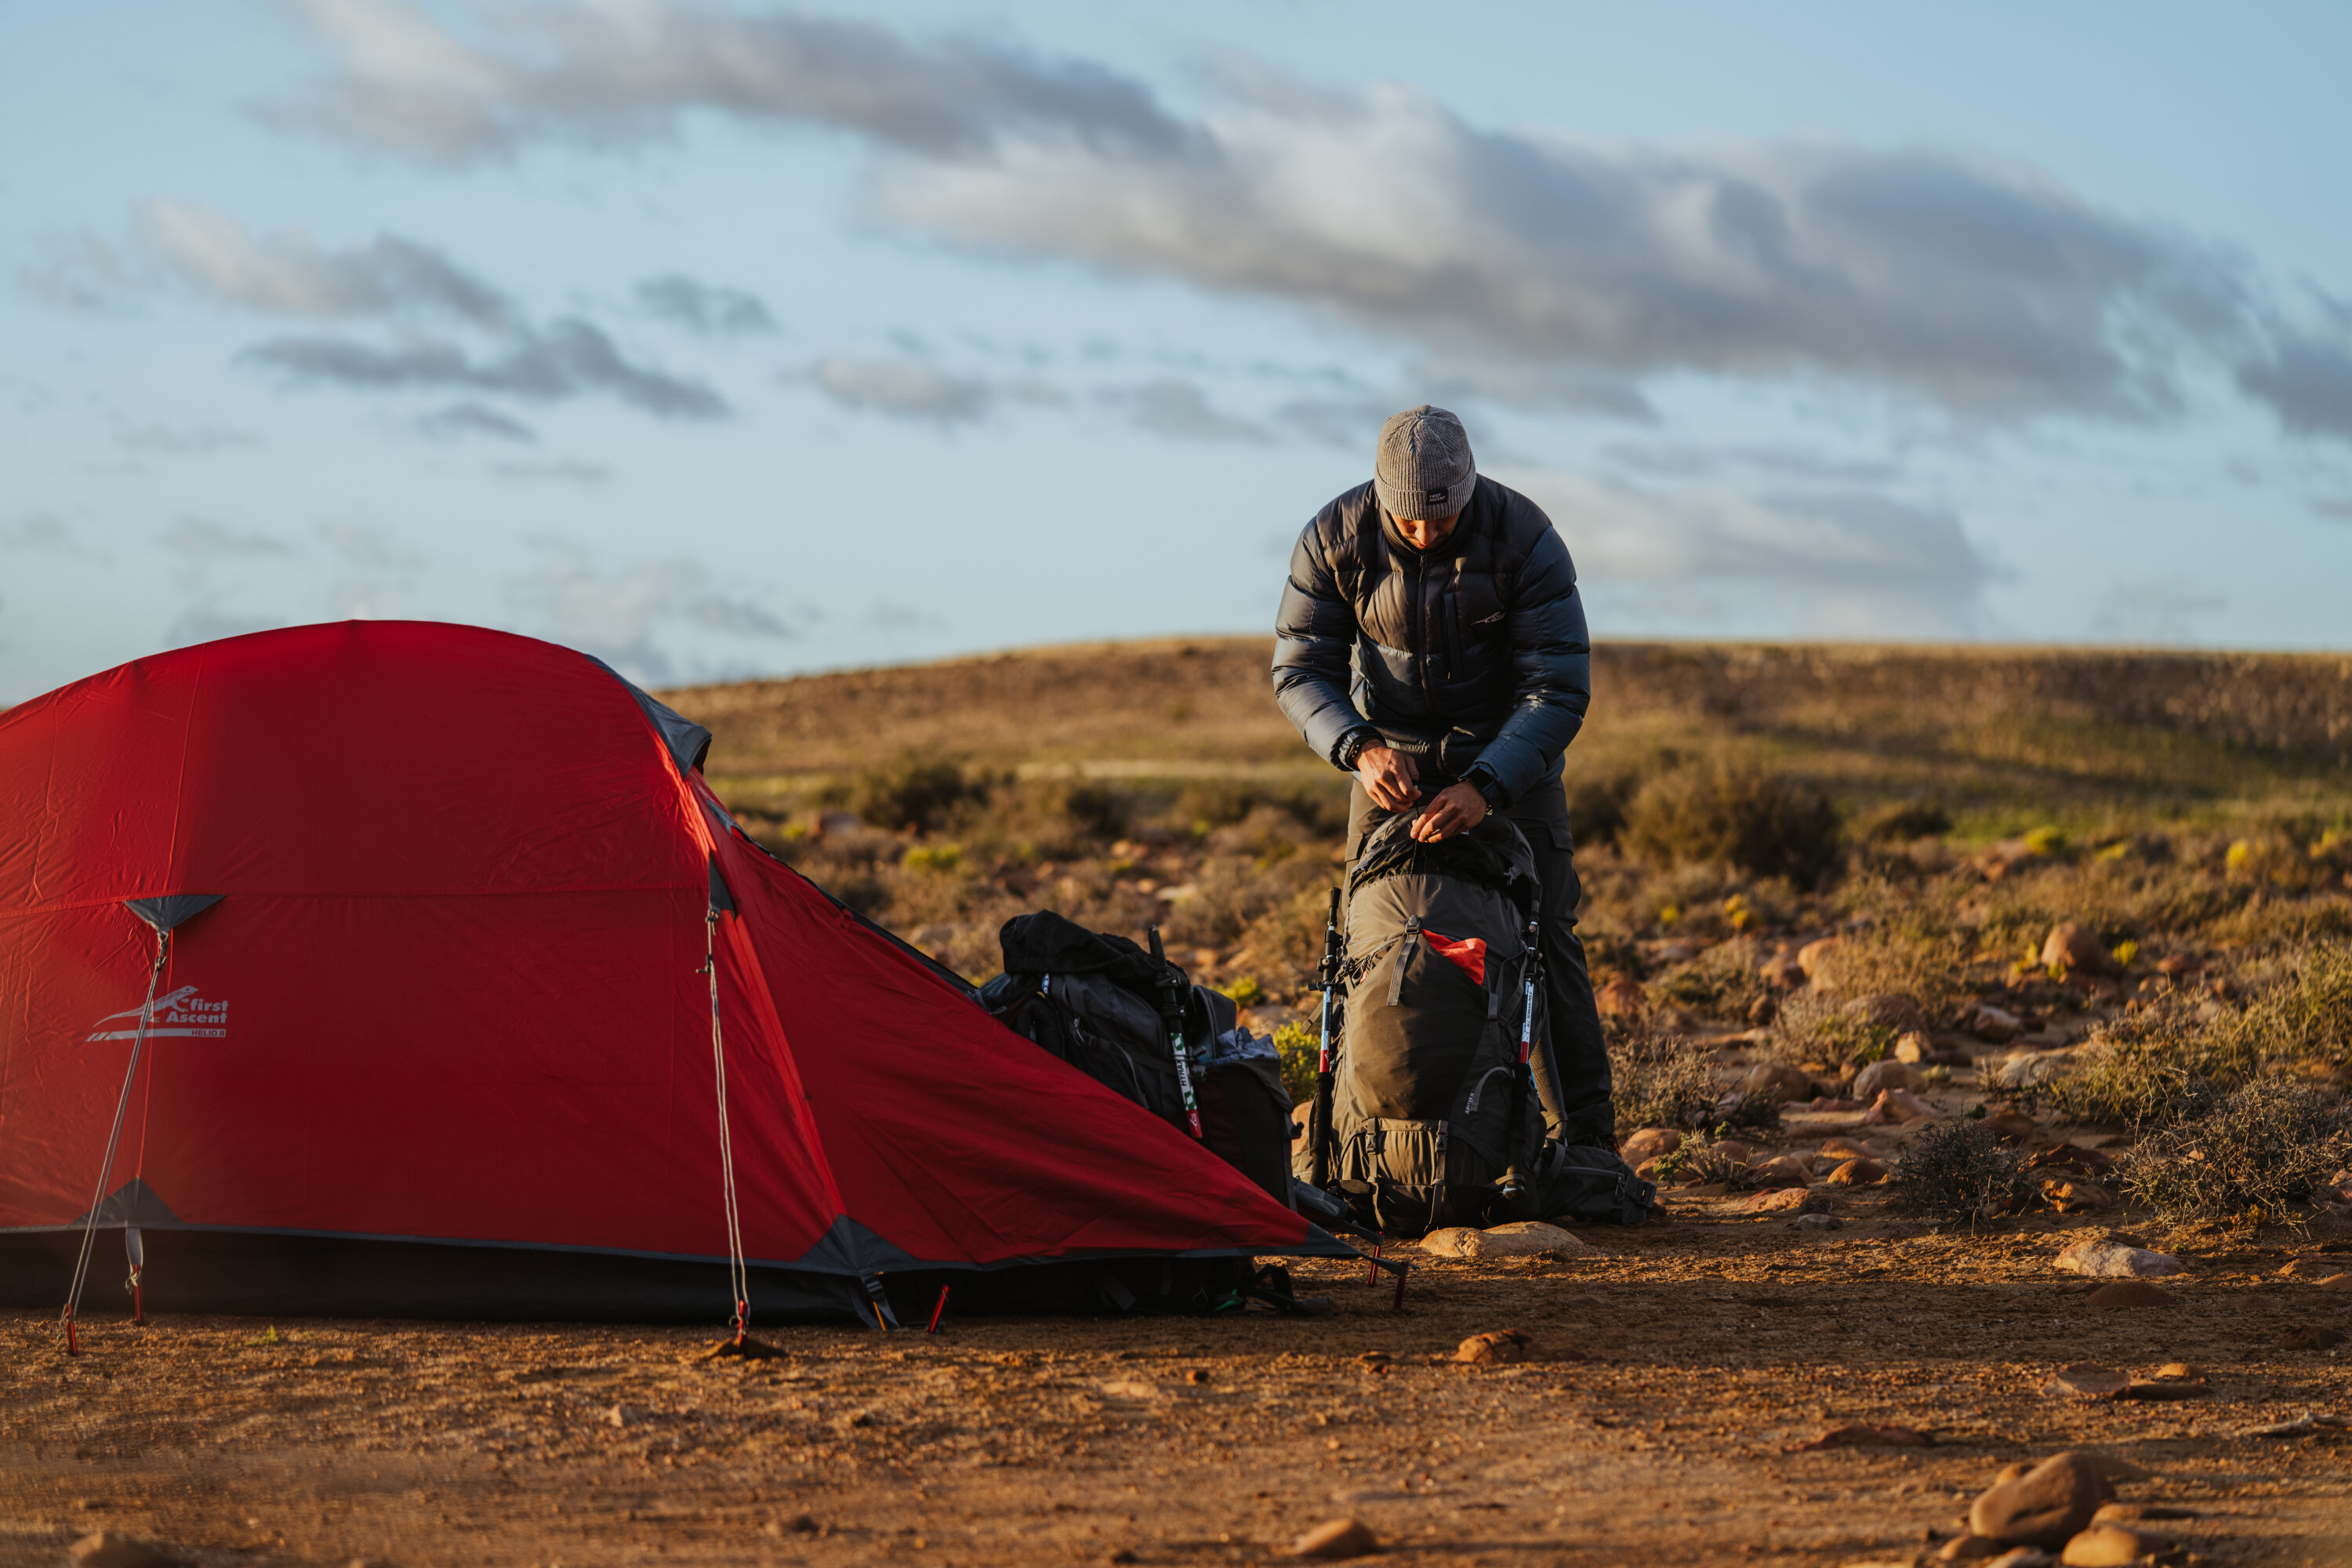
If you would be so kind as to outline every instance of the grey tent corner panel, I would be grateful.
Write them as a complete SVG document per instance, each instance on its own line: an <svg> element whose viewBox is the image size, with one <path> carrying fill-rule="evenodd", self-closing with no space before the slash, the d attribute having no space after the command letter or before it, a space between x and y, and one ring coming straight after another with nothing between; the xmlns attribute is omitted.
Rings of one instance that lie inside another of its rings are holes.
<svg viewBox="0 0 2352 1568"><path fill-rule="evenodd" d="M171 931L219 901L223 894L181 893L123 900L125 907L160 934Z"/></svg>
<svg viewBox="0 0 2352 1568"><path fill-rule="evenodd" d="M607 663L593 655L583 655L626 689L654 728L682 775L702 768L713 738L710 731L681 715L623 677Z"/></svg>

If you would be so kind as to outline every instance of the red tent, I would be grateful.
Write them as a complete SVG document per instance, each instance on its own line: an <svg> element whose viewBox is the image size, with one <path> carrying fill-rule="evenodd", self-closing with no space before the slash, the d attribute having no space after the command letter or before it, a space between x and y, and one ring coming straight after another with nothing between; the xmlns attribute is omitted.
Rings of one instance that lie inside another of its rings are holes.
<svg viewBox="0 0 2352 1568"><path fill-rule="evenodd" d="M961 984L764 852L737 827L699 773L709 735L582 653L510 635L442 623L344 623L246 636L132 662L0 714L0 1293L21 1304L60 1301L86 1220L144 1243L148 1302L184 1310L581 1318L728 1315L730 1192L754 1315L874 1310L888 1279L1124 1258L1349 1252L1182 1134L994 1023ZM100 1248L92 1301L113 1300L111 1247Z"/></svg>

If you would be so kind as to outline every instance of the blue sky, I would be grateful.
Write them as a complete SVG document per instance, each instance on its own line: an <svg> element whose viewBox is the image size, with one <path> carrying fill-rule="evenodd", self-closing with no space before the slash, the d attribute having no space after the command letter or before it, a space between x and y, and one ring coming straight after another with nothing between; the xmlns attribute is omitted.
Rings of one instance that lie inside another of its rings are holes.
<svg viewBox="0 0 2352 1568"><path fill-rule="evenodd" d="M13 0L0 23L0 702L147 652L255 627L358 615L476 620L588 647L656 684L1100 637L1264 629L1296 531L1326 499L1364 478L1381 416L1425 400L1463 413L1483 468L1542 501L1577 556L1597 634L2345 646L2352 539L2352 14L2338 6L1704 5L1411 7L1322 0L1175 7L904 4L823 11L667 0L415 5L370 0L60 7Z"/></svg>

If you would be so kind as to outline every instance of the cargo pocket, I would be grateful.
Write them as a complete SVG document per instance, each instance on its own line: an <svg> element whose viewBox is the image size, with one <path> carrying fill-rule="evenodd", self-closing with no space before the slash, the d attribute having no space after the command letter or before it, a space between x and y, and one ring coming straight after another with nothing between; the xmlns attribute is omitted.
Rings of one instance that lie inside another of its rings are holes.
<svg viewBox="0 0 2352 1568"><path fill-rule="evenodd" d="M1362 1110L1370 1117L1406 1121L1434 1121L1448 1115L1476 1058L1488 1018L1488 993L1457 964L1435 953L1417 928L1390 949L1366 975L1349 1000L1351 1070Z"/></svg>

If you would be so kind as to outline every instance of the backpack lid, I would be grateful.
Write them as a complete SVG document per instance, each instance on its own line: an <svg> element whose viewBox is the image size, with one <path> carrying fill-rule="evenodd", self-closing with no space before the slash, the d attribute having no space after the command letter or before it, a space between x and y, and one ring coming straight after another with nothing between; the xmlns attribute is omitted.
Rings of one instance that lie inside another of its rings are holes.
<svg viewBox="0 0 2352 1568"><path fill-rule="evenodd" d="M1155 963L1145 950L1131 940L1116 934L1092 932L1054 911L1043 910L1014 917L1001 929L1000 939L1004 968L1008 973L1099 973L1120 987L1146 999L1154 999L1173 966Z"/></svg>
<svg viewBox="0 0 2352 1568"><path fill-rule="evenodd" d="M1360 888L1387 877L1408 874L1431 875L1461 879L1504 893L1525 910L1531 908L1538 888L1532 852L1516 823L1491 812L1475 827L1435 843L1422 843L1410 837L1416 814L1375 812L1370 816L1349 877L1349 888Z"/></svg>

